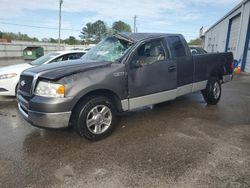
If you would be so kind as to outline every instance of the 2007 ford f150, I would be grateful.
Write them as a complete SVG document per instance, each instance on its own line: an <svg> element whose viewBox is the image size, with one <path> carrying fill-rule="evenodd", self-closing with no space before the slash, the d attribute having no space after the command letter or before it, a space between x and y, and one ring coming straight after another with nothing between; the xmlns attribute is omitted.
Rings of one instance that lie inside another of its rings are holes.
<svg viewBox="0 0 250 188"><path fill-rule="evenodd" d="M79 134L91 140L95 140L103 138L111 134L117 123L117 117L118 113L138 108L144 106L155 104L174 99L179 96L198 91L201 91L207 104L215 105L220 100L221 94L221 83L232 80L232 69L233 57L232 53L223 53L196 55L192 56L189 48L183 36L178 34L121 33L107 38L102 41L85 54L81 60L70 61L36 67L26 70L21 74L17 96L19 109L24 118L35 126L46 128L60 128L72 125Z"/></svg>

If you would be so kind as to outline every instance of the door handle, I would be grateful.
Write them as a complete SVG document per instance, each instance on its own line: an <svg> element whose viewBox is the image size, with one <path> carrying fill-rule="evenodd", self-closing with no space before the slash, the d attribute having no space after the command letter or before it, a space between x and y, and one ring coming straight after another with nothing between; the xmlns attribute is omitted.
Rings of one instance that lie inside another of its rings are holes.
<svg viewBox="0 0 250 188"><path fill-rule="evenodd" d="M168 72L175 72L176 70L176 66L171 66L168 68Z"/></svg>

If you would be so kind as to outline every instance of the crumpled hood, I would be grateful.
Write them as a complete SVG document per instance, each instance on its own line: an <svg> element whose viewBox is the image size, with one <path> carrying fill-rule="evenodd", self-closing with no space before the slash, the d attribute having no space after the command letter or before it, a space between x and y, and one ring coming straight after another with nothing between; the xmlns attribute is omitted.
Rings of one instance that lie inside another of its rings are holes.
<svg viewBox="0 0 250 188"><path fill-rule="evenodd" d="M50 80L56 80L61 78L67 76L77 73L95 69L98 68L110 66L112 64L109 62L86 62L82 60L70 60L72 61L59 62L43 65L37 67L31 68L25 71L24 70L24 74L28 72L29 73L35 74L39 74L40 79L41 78L44 78Z"/></svg>

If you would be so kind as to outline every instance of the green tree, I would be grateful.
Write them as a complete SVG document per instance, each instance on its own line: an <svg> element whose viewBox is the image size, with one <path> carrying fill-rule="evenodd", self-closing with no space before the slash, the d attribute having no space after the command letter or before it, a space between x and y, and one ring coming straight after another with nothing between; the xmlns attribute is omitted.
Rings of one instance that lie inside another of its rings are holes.
<svg viewBox="0 0 250 188"><path fill-rule="evenodd" d="M197 38L195 39L191 39L189 43L187 44L192 45L201 45L202 43L201 39Z"/></svg>
<svg viewBox="0 0 250 188"><path fill-rule="evenodd" d="M57 43L58 41L58 40L53 38L49 38L49 42L52 43Z"/></svg>
<svg viewBox="0 0 250 188"><path fill-rule="evenodd" d="M98 42L105 36L107 31L107 27L106 25L103 21L99 20L93 23L93 27L97 42Z"/></svg>
<svg viewBox="0 0 250 188"><path fill-rule="evenodd" d="M3 34L0 30L0 38L4 37L3 36Z"/></svg>
<svg viewBox="0 0 250 188"><path fill-rule="evenodd" d="M30 37L26 34L22 34L21 32L16 33L8 32L2 32L2 38L4 38L12 40L17 40L32 41L39 41L38 39L34 37L35 38Z"/></svg>
<svg viewBox="0 0 250 188"><path fill-rule="evenodd" d="M80 37L83 39L85 39L90 40L93 36L94 32L93 34L93 25L92 27L93 24L89 22L90 23L87 23L85 27L82 28L84 29L82 29Z"/></svg>
<svg viewBox="0 0 250 188"><path fill-rule="evenodd" d="M71 45L73 45L78 44L78 40L73 36L68 37L70 38L64 40L65 43Z"/></svg>
<svg viewBox="0 0 250 188"><path fill-rule="evenodd" d="M32 41L39 42L39 39L35 37L34 38L33 36Z"/></svg>
<svg viewBox="0 0 250 188"><path fill-rule="evenodd" d="M87 23L85 27L82 29L80 37L87 43L93 41L91 42L96 42L96 43L100 41L105 35L106 37L107 32L107 28L106 24L101 20L99 20L93 23Z"/></svg>
<svg viewBox="0 0 250 188"><path fill-rule="evenodd" d="M131 32L131 28L130 25L122 21L117 21L113 23L112 28L114 31L114 33L123 32Z"/></svg>

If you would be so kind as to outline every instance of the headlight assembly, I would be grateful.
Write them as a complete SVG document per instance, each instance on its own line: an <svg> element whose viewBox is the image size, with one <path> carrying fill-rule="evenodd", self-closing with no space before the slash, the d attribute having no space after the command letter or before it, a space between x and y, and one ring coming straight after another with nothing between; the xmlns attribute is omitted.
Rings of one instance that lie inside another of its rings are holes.
<svg viewBox="0 0 250 188"><path fill-rule="evenodd" d="M7 73L9 74L4 74L0 75L0 79L7 79L12 78L18 75L15 73Z"/></svg>
<svg viewBox="0 0 250 188"><path fill-rule="evenodd" d="M37 86L35 90L35 95L39 96L48 97L53 97L57 98L64 97L65 93L65 89L64 85L59 84L50 82L42 81L40 81Z"/></svg>

